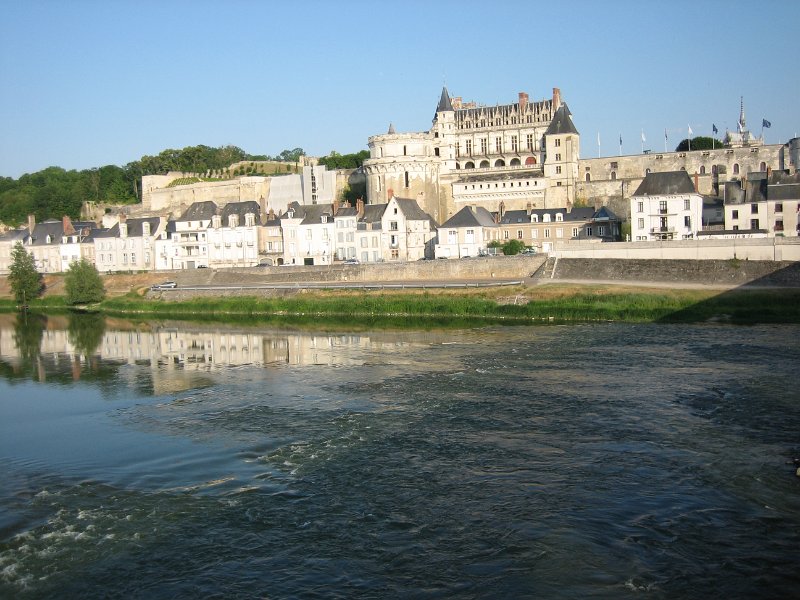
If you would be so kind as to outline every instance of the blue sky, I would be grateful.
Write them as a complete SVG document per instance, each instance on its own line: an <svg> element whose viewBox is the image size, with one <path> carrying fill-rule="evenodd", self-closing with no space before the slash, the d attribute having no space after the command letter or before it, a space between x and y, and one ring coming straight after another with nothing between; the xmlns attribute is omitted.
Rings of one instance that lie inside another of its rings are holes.
<svg viewBox="0 0 800 600"><path fill-rule="evenodd" d="M773 124L765 131L767 143L785 142L800 131L800 81L796 41L800 2L789 0L756 3L734 0L565 2L440 0L391 2L354 0L286 2L229 1L0 1L0 175L14 177L54 165L72 170L127 163L148 154L191 145L236 145L253 154L273 154L299 146L312 156L366 149L368 136L385 132L391 121L399 132L428 130L444 82L452 95L489 105L516 102L518 92L527 91L532 101L551 97L552 87L559 87L581 133L582 157L596 157L598 132L603 156L618 155L621 134L624 154L639 153L643 131L647 148L663 152L665 128L670 150L693 128L694 135L710 135L712 123L735 130L742 95L749 128L759 135L763 117Z"/></svg>

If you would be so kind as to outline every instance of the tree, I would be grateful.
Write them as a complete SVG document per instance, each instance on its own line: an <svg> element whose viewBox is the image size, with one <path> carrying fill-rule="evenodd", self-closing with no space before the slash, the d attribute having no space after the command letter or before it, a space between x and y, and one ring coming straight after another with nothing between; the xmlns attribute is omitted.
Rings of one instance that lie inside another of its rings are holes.
<svg viewBox="0 0 800 600"><path fill-rule="evenodd" d="M512 239L502 245L503 255L514 255L518 254L523 251L525 247L524 243L520 240Z"/></svg>
<svg viewBox="0 0 800 600"><path fill-rule="evenodd" d="M8 277L9 284L18 304L22 305L26 304L29 300L36 298L42 293L44 287L42 277L37 270L34 258L31 254L27 252L22 244L18 242L12 251L10 270Z"/></svg>
<svg viewBox="0 0 800 600"><path fill-rule="evenodd" d="M102 301L105 296L105 289L101 278L95 266L84 258L71 264L65 275L65 285L67 298L67 302L72 305L94 303Z"/></svg>
<svg viewBox="0 0 800 600"><path fill-rule="evenodd" d="M709 137L699 136L691 139L691 144L689 144L690 140L687 138L681 141L676 148L675 152L683 152L688 151L691 146L691 150L709 150L723 147L723 143L719 140Z"/></svg>

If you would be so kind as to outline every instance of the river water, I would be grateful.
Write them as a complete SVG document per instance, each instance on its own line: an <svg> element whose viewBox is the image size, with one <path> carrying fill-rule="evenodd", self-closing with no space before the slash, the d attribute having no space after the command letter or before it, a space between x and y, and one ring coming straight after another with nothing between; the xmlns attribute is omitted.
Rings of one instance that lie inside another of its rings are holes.
<svg viewBox="0 0 800 600"><path fill-rule="evenodd" d="M90 322L88 329L60 317L18 324L0 321L0 598L447 598L797 598L800 580L800 482L793 459L800 457L800 326L762 326L601 324L422 331L291 331L265 327L178 323Z"/></svg>

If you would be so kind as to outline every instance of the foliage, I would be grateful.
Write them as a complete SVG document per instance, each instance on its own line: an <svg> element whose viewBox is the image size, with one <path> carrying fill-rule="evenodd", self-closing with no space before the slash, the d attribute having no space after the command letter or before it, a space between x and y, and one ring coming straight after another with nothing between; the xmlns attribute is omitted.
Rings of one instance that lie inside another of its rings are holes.
<svg viewBox="0 0 800 600"><path fill-rule="evenodd" d="M363 150L356 153L343 155L333 151L328 155L319 159L319 164L325 166L329 169L355 169L361 167L364 161L369 158L369 150Z"/></svg>
<svg viewBox="0 0 800 600"><path fill-rule="evenodd" d="M69 341L79 353L87 357L93 355L101 342L105 331L105 319L103 315L98 313L70 313L67 330Z"/></svg>
<svg viewBox="0 0 800 600"><path fill-rule="evenodd" d="M488 243L488 247L491 248L501 248L503 247L503 243L501 241L497 240L493 240Z"/></svg>
<svg viewBox="0 0 800 600"><path fill-rule="evenodd" d="M503 255L516 255L520 253L525 250L525 244L520 240L512 239L502 245Z"/></svg>
<svg viewBox="0 0 800 600"><path fill-rule="evenodd" d="M41 343L46 323L46 317L36 313L21 312L17 316L14 328L13 338L20 357L24 363L32 363L39 357L41 350Z"/></svg>
<svg viewBox="0 0 800 600"><path fill-rule="evenodd" d="M101 278L95 266L90 262L85 259L80 260L71 264L65 275L65 285L67 300L68 304L74 305L79 304L97 303L103 300L105 296L105 289Z"/></svg>
<svg viewBox="0 0 800 600"><path fill-rule="evenodd" d="M42 276L37 270L34 257L26 251L23 245L18 242L14 247L11 254L11 260L10 271L8 277L8 281L16 300L18 304L25 304L29 301L38 297L44 289Z"/></svg>
<svg viewBox="0 0 800 600"><path fill-rule="evenodd" d="M711 137L700 136L691 138L691 144L688 138L682 140L676 148L675 152L683 152L688 151L690 146L691 146L691 150L709 150L723 147L723 143L719 140L713 138Z"/></svg>

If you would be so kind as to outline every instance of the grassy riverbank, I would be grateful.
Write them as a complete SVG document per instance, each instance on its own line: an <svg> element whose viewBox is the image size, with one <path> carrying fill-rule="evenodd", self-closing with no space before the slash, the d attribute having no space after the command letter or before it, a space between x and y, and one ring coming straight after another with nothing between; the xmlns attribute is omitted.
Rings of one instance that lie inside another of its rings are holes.
<svg viewBox="0 0 800 600"><path fill-rule="evenodd" d="M494 289L404 292L323 290L302 292L282 297L231 297L197 298L185 301L149 300L135 294L108 299L92 309L111 315L212 320L277 320L284 322L317 320L330 322L353 321L380 323L387 319L442 322L452 320L480 323L501 321L515 323L613 321L636 322L701 322L714 321L741 324L768 323L800 323L800 289L754 289L740 288L721 292L717 290L660 289L605 285L571 285L563 284ZM62 297L51 296L45 299L32 302L30 306L38 310L63 310L67 308ZM12 302L3 302L0 309L14 310Z"/></svg>

